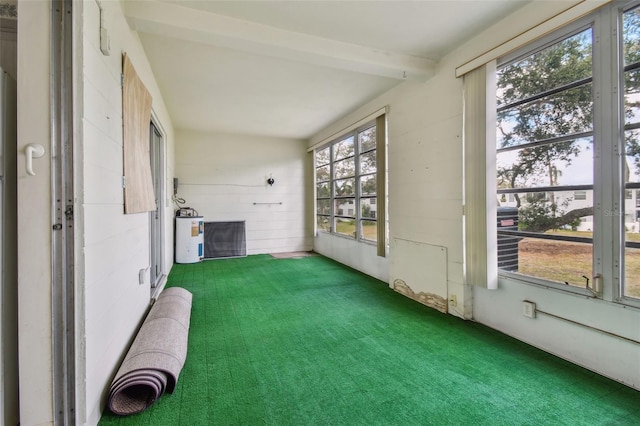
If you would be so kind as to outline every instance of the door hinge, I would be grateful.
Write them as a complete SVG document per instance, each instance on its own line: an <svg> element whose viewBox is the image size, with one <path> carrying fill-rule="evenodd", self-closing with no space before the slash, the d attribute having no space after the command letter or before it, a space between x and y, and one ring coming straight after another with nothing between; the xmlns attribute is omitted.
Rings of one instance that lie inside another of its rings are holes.
<svg viewBox="0 0 640 426"><path fill-rule="evenodd" d="M73 205L68 205L65 211L65 216L67 220L72 220L73 218Z"/></svg>

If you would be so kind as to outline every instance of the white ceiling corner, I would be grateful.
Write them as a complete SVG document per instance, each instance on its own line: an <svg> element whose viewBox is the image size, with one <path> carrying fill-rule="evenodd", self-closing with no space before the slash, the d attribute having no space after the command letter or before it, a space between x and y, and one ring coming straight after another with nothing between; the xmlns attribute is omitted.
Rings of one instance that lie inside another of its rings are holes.
<svg viewBox="0 0 640 426"><path fill-rule="evenodd" d="M288 30L186 7L179 3L155 2L136 2L125 2L126 15L131 28L139 32L170 37L191 42L197 42L255 54L339 69L398 79L423 79L432 75L435 67L435 61L422 57L344 42Z"/></svg>
<svg viewBox="0 0 640 426"><path fill-rule="evenodd" d="M521 0L359 1L304 0L292 1L269 0L253 1L127 1L123 5L129 26L138 32L172 118L175 127L212 132L242 133L291 138L306 139L342 116L407 79L425 80L434 73L436 60L469 37L523 4Z"/></svg>

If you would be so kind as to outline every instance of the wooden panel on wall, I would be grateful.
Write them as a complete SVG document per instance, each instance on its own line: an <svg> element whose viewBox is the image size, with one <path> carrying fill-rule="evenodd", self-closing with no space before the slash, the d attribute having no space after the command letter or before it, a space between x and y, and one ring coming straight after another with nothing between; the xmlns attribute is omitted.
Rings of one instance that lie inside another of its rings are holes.
<svg viewBox="0 0 640 426"><path fill-rule="evenodd" d="M152 97L137 74L126 53L123 58L123 153L124 175L125 179L124 198L125 214L154 211L156 206L151 173L149 151L149 135Z"/></svg>

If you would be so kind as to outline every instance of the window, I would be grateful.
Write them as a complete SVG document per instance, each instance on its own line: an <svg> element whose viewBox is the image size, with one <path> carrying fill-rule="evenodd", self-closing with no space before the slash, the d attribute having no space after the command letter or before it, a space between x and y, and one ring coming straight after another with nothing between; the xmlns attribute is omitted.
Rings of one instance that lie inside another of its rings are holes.
<svg viewBox="0 0 640 426"><path fill-rule="evenodd" d="M515 202L510 206L518 213L517 227L498 227L498 267L505 270L503 258L517 257L515 264L507 262L511 271L568 285L585 286L586 280L592 273L592 230L579 218L592 215L593 203L575 203L588 199L587 192L593 192L592 28L590 27L498 66L497 75L497 135L496 167L498 195L513 194ZM506 247L517 247L517 253L513 253Z"/></svg>
<svg viewBox="0 0 640 426"><path fill-rule="evenodd" d="M622 13L622 34L620 39L623 62L620 79L624 82L623 101L624 131L624 148L625 157L623 161L624 178L623 187L625 191L629 191L640 188L640 7L636 5ZM638 214L638 202L626 202L626 197L622 202L624 215L622 247L624 251L624 262L623 295L629 297L640 298L640 229L634 220Z"/></svg>
<svg viewBox="0 0 640 426"><path fill-rule="evenodd" d="M316 221L318 230L364 241L377 242L378 238L377 207L378 187L377 142L376 123L374 122L359 128L324 147L315 151L316 181Z"/></svg>
<svg viewBox="0 0 640 426"><path fill-rule="evenodd" d="M575 291L579 288L594 296L603 297L603 290L593 283L593 276L601 276L616 300L631 302L640 296L640 234L637 190L640 186L640 7L636 4L621 10L618 4L604 7L601 11L498 61L496 73L496 160L498 268L501 274L517 274L520 279ZM515 215L509 226L500 226L503 215ZM617 72L611 73L611 64L618 64L618 54L624 60ZM606 18L608 11L619 16L618 21ZM595 44L595 31L604 36ZM617 44L618 52L609 47ZM622 90L610 90L621 85Z"/></svg>
<svg viewBox="0 0 640 426"><path fill-rule="evenodd" d="M316 181L316 225L318 230L330 232L331 228L331 166L330 162L331 156L331 148L327 147L315 152L315 161L316 167L315 171Z"/></svg>

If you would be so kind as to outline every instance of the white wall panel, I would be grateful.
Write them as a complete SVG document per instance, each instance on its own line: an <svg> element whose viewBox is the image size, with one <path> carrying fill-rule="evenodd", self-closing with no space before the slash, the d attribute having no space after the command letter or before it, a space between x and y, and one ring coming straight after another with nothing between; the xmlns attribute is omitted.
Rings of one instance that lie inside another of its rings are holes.
<svg viewBox="0 0 640 426"><path fill-rule="evenodd" d="M314 239L314 250L323 255L376 278L385 282L389 283L389 258L385 258L377 256L377 247L372 244L361 243L349 238L334 236L324 232L319 232Z"/></svg>
<svg viewBox="0 0 640 426"><path fill-rule="evenodd" d="M85 81L90 82L95 88L111 105L115 106L121 103L122 95L120 88L120 78L121 70L117 69L112 65L105 63L105 57L99 49L99 46L92 43L85 43L83 51L83 69ZM119 57L109 58L109 64Z"/></svg>
<svg viewBox="0 0 640 426"><path fill-rule="evenodd" d="M310 250L312 245L310 217L306 213L306 190L303 178L308 171L306 147L303 141L243 135L211 134L180 130L177 134L176 173L180 183L179 196L186 200L185 206L195 208L205 221L225 221L244 220L246 224L247 254L254 254ZM271 175L275 180L274 186L269 186L266 181Z"/></svg>
<svg viewBox="0 0 640 426"><path fill-rule="evenodd" d="M94 166L99 166L104 169L122 174L122 145L119 140L114 140L110 138L90 121L85 119L83 122L83 127L85 138L83 139L85 152L84 159L85 163ZM94 196L99 197L100 193Z"/></svg>
<svg viewBox="0 0 640 426"><path fill-rule="evenodd" d="M474 319L491 327L604 375L640 389L640 357L637 344L559 319L539 314L533 320L522 315L522 301L527 300L536 303L536 308L586 325L617 334L623 337L640 341L640 316L637 310L606 302L585 297L502 279L499 290L474 289L473 313Z"/></svg>
<svg viewBox="0 0 640 426"><path fill-rule="evenodd" d="M76 41L82 48L75 60L81 70L80 85L76 90L81 105L77 118L81 128L81 137L76 142L80 182L77 186L81 217L77 231L79 284L82 288L79 311L85 316L78 319L78 335L82 342L78 355L79 371L85 377L79 377L79 423L96 424L104 407L107 389L149 305L151 291L148 281L141 285L138 281L138 271L149 266L149 214L124 215L122 183L122 104L120 78L122 53L126 52L131 58L138 73L153 97L153 109L165 133L164 137L167 172L166 188L170 189L173 172L173 130L171 121L137 35L129 29L121 10L121 2L101 2L104 9L104 23L111 40L111 54L105 57L99 49L100 22L97 2L74 2L75 11L80 18L82 39ZM172 265L173 211L169 199L170 191L160 205L166 210L164 271L168 273Z"/></svg>
<svg viewBox="0 0 640 426"><path fill-rule="evenodd" d="M110 139L117 143L122 140L122 115L115 112L120 108L121 103L117 102L113 103L102 95L97 89L94 84L90 82L86 82L83 89L85 96L85 111L84 120L89 121L101 131ZM112 90L120 91L119 84L113 86Z"/></svg>

